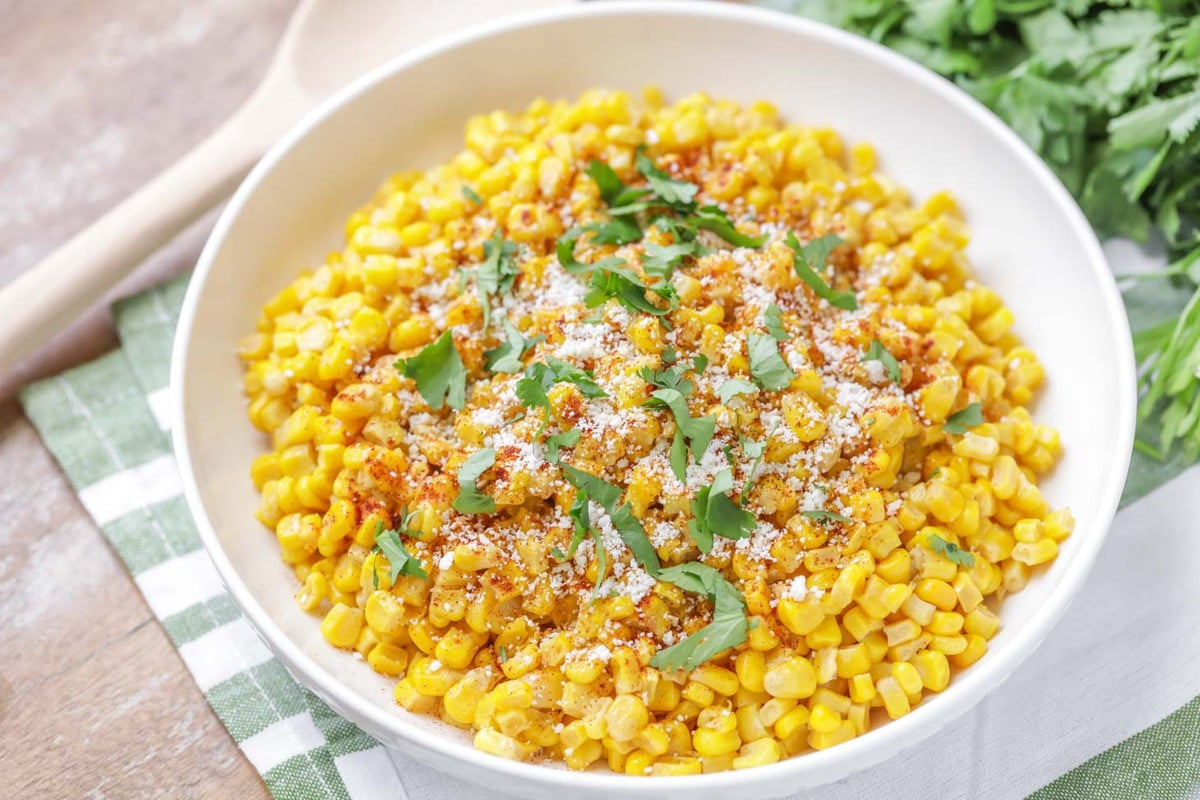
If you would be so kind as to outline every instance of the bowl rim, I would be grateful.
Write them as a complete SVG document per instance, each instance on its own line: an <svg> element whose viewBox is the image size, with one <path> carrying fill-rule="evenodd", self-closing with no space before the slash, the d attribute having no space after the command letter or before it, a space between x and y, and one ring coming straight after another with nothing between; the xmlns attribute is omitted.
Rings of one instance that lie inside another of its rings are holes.
<svg viewBox="0 0 1200 800"><path fill-rule="evenodd" d="M436 752L440 757L471 762L477 767L548 788L599 791L646 790L669 783L671 791L734 789L798 778L797 787L835 780L879 763L916 744L973 707L1027 659L1061 617L1089 573L1118 506L1131 455L1135 428L1136 374L1130 330L1119 291L1094 231L1065 187L1025 142L986 107L937 74L875 42L815 21L767 9L732 4L670 0L608 0L603 3L578 3L521 14L478 25L403 53L350 83L317 106L270 148L247 175L223 210L201 253L182 306L172 352L169 407L175 420L183 420L188 353L199 301L216 256L232 225L265 176L310 131L358 95L421 61L509 31L550 24L567 18L660 15L743 21L785 29L847 49L933 91L995 135L1012 150L1070 222L1065 234L1077 238L1104 298L1102 312L1115 330L1117 351L1120 417L1108 435L1125 455L1113 462L1096 498L1097 522L1081 542L1070 566L1030 620L998 654L962 672L934 703L925 703L903 717L838 746L750 770L688 776L659 777L649 786L644 778L600 771L573 771L496 757L444 736L434 736L343 683L313 659L276 624L240 577L221 545L200 496L183 425L174 424L172 437L185 497L202 542L231 596L272 652L283 661L297 679L377 727Z"/></svg>

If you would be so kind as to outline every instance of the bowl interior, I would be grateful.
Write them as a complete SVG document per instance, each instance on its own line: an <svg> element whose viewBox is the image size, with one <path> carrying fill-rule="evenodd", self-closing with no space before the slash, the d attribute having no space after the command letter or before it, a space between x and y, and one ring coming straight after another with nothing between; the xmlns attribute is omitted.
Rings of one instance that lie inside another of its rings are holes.
<svg viewBox="0 0 1200 800"><path fill-rule="evenodd" d="M326 252L341 247L343 221L393 171L427 167L458 152L467 117L497 108L520 109L535 97L572 98L591 86L637 91L652 82L673 98L698 91L745 102L766 99L790 121L836 128L848 143L864 140L877 146L882 171L921 198L945 188L958 197L974 235L969 251L978 278L1001 293L1016 315L1016 330L1042 359L1048 378L1035 418L1060 429L1066 456L1043 488L1054 505L1070 505L1079 525L1054 564L1003 605L1003 628L985 659L956 680L956 685L892 727L922 728L914 719L945 715L980 698L982 686L962 686L975 674L981 684L994 684L1015 666L1018 655L1039 640L1085 572L1110 520L1127 460L1132 379L1126 326L1094 240L1060 186L982 110L952 93L940 80L874 47L824 28L768 13L681 4L627 7L602 4L569 14L542 15L540 23L503 27L382 71L341 96L272 151L232 201L202 258L177 346L177 435L191 463L183 468L202 528L210 524L218 563L240 600L262 608L258 621L270 643L331 676L323 694L362 699L379 709L366 726L394 744L442 726L399 710L390 700L391 681L322 642L315 619L295 607L291 572L280 562L275 538L255 521L256 496L247 467L267 444L246 420L235 342L253 329L260 306L300 270L318 265ZM806 766L809 756L791 762L789 787L835 779L850 769L835 767L837 747ZM463 760L477 758L461 735Z"/></svg>

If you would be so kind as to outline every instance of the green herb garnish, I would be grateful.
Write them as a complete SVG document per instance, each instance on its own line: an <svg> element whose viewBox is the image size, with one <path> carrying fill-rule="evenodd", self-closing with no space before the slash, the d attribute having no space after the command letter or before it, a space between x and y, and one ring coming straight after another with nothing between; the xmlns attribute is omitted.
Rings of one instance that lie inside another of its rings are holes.
<svg viewBox="0 0 1200 800"><path fill-rule="evenodd" d="M641 523L632 512L631 506L627 503L617 506L622 492L620 488L588 473L565 464L560 464L565 478L577 490L576 507L583 498L582 509L577 512L577 516L586 522L585 531L592 530L587 515L586 501L590 499L605 509L613 526L638 563L651 575L657 576L661 567L656 553ZM565 558L572 557L578 545L573 539L572 545ZM596 533L598 552L603 548ZM577 533L581 523L577 518Z"/></svg>
<svg viewBox="0 0 1200 800"><path fill-rule="evenodd" d="M490 297L510 292L516 278L521 272L514 259L518 249L516 244L505 240L500 230L497 228L492 239L484 242L483 246L485 259L476 272L476 284L483 313L483 326L486 331L490 323Z"/></svg>
<svg viewBox="0 0 1200 800"><path fill-rule="evenodd" d="M694 517L688 524L689 534L702 553L708 554L712 548L714 535L736 540L749 536L756 526L756 520L751 512L740 507L739 503L729 498L728 493L733 487L732 471L726 468L717 472L711 485L700 489L690 504Z"/></svg>
<svg viewBox="0 0 1200 800"><path fill-rule="evenodd" d="M855 294L851 291L835 291L820 273L824 270L828 255L845 241L835 234L826 234L802 246L793 233L789 232L785 242L793 251L793 266L797 276L809 286L817 296L825 300L835 307L845 310L856 310L858 306Z"/></svg>
<svg viewBox="0 0 1200 800"><path fill-rule="evenodd" d="M711 622L682 641L660 651L651 658L650 665L662 671L692 670L724 651L741 644L746 640L748 628L745 601L740 591L713 567L697 562L689 562L662 570L658 578L673 583L686 591L705 595L714 602L713 618Z"/></svg>
<svg viewBox="0 0 1200 800"><path fill-rule="evenodd" d="M945 540L935 534L930 534L927 540L930 547L933 551L945 557L949 560L968 569L974 566L975 558L973 554L963 549L956 544Z"/></svg>
<svg viewBox="0 0 1200 800"><path fill-rule="evenodd" d="M490 513L496 511L496 504L493 498L481 492L477 487L476 482L485 471L493 466L495 459L495 450L489 447L479 450L464 461L457 473L459 492L452 505L455 510L465 514Z"/></svg>
<svg viewBox="0 0 1200 800"><path fill-rule="evenodd" d="M520 372L524 367L522 360L523 355L541 341L545 341L545 336L539 335L532 337L526 337L506 318L503 323L505 330L505 340L498 347L484 351L485 365L488 370L495 373L513 373Z"/></svg>
<svg viewBox="0 0 1200 800"><path fill-rule="evenodd" d="M983 422L981 402L973 402L962 409L949 416L943 426L945 432L956 435L965 434L968 429L979 425Z"/></svg>
<svg viewBox="0 0 1200 800"><path fill-rule="evenodd" d="M675 476L682 482L686 482L687 455L689 450L697 463L701 460L714 434L716 418L710 414L699 418L692 418L685 396L677 389L665 388L655 390L644 404L649 407L666 408L671 410L676 422L676 429L672 442L669 459Z"/></svg>
<svg viewBox="0 0 1200 800"><path fill-rule="evenodd" d="M785 341L791 337L784 328L782 322L782 312L778 305L772 303L767 306L764 312L764 324L769 335L777 341Z"/></svg>
<svg viewBox="0 0 1200 800"><path fill-rule="evenodd" d="M718 395L722 405L727 405L733 397L743 394L751 394L759 391L758 387L753 382L742 379L731 378L723 382L718 388Z"/></svg>
<svg viewBox="0 0 1200 800"><path fill-rule="evenodd" d="M578 443L581 437L581 432L578 428L573 428L551 436L546 438L547 452L546 460L553 464L557 464L560 456L560 449L566 447L573 447Z"/></svg>
<svg viewBox="0 0 1200 800"><path fill-rule="evenodd" d="M394 584L398 577L402 575L427 579L428 575L418 560L408 553L400 539L400 531L389 529L385 530L382 521L378 521L374 532L375 552L380 552L387 558L389 566L389 579ZM407 518L401 527L407 527ZM375 579L377 587L378 581L377 575Z"/></svg>
<svg viewBox="0 0 1200 800"><path fill-rule="evenodd" d="M879 340L875 339L870 344L865 354L861 357L860 361L877 361L882 364L889 379L899 385L901 381L901 372L899 364L895 358L883 345Z"/></svg>
<svg viewBox="0 0 1200 800"><path fill-rule="evenodd" d="M776 340L768 335L749 333L747 339L751 375L760 388L771 391L777 391L787 387L796 376L781 356Z"/></svg>
<svg viewBox="0 0 1200 800"><path fill-rule="evenodd" d="M463 184L461 191L462 195L466 200L477 205L483 205L483 199L468 185Z"/></svg>
<svg viewBox="0 0 1200 800"><path fill-rule="evenodd" d="M432 409L439 410L447 403L453 410L462 410L465 404L467 371L454 344L451 331L447 330L436 340L422 349L416 356L397 360L393 366L403 375L413 380L420 395Z"/></svg>
<svg viewBox="0 0 1200 800"><path fill-rule="evenodd" d="M840 514L823 510L805 510L800 512L805 516L815 521L825 524L833 522L852 523L853 520Z"/></svg>

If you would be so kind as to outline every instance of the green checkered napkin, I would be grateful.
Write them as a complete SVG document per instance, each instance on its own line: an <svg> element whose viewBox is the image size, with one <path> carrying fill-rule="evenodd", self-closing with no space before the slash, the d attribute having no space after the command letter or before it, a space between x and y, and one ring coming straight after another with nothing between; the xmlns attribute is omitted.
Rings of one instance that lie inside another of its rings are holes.
<svg viewBox="0 0 1200 800"><path fill-rule="evenodd" d="M264 647L222 587L200 544L182 497L169 441L166 391L171 341L187 279L181 278L116 305L115 314L122 349L88 364L29 387L23 394L24 407L92 515L119 554L213 708L276 798L400 798L461 798L476 793L388 751L296 683ZM1200 701L1199 697L1161 721L1056 778L1034 795L1043 800L1066 798L1180 798L1200 792ZM1181 471L1182 463L1158 464L1138 457L1123 500L1126 505ZM1152 324L1174 298L1140 293L1130 298L1131 317ZM871 769L857 785L844 781L824 796L870 796ZM1044 681L1071 680L1069 675L1046 675ZM986 719L986 707L972 712L975 720ZM950 743L931 739L924 751ZM1005 796L1003 782L987 796ZM975 798L986 794L978 785L970 790ZM1145 292L1170 291L1160 285ZM987 750L986 738L974 746Z"/></svg>

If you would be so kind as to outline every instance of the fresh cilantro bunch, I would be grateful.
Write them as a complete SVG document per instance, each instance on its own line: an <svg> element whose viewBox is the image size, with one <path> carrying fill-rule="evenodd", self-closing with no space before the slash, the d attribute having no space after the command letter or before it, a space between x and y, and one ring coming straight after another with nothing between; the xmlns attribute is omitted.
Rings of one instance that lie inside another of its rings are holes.
<svg viewBox="0 0 1200 800"><path fill-rule="evenodd" d="M1142 376L1141 417L1150 424L1139 432L1139 450L1161 457L1178 445L1189 461L1200 457L1200 169L1200 0L765 0L758 3L815 18L872 38L944 75L990 107L1041 155L1077 199L1097 230L1105 236L1126 236L1138 241L1160 236L1169 250L1169 267L1154 277L1168 280L1188 302L1161 305L1162 323L1134 335Z"/></svg>

